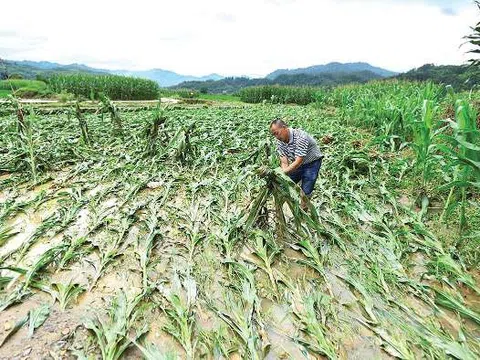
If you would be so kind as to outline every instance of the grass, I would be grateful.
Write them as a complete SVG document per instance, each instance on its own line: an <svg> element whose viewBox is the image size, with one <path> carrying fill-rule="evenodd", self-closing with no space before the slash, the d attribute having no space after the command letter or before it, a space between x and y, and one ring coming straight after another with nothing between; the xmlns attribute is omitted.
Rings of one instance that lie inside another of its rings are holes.
<svg viewBox="0 0 480 360"><path fill-rule="evenodd" d="M0 89L0 98L6 98L11 94L11 90L5 89Z"/></svg>
<svg viewBox="0 0 480 360"><path fill-rule="evenodd" d="M18 90L22 88L28 88L35 89L39 91L41 90L45 90L47 88L47 84L45 82L36 80L18 79L14 79L16 80L0 80L0 90Z"/></svg>

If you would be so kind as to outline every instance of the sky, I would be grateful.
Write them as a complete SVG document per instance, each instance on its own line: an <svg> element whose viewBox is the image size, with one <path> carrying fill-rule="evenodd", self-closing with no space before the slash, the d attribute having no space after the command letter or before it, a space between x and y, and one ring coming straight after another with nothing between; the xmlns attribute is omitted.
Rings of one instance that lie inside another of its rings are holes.
<svg viewBox="0 0 480 360"><path fill-rule="evenodd" d="M444 64L462 64L469 58L467 46L459 46L465 41L461 38L470 33L470 27L479 22L480 12L471 0L247 0L157 1L87 0L53 1L53 0L2 1L0 28L0 58L12 60L54 61L63 64L80 63L99 68L138 70L159 68L196 76L216 73L227 76L263 76L279 68L296 68L332 62L365 62L391 70L402 72L427 63Z"/></svg>

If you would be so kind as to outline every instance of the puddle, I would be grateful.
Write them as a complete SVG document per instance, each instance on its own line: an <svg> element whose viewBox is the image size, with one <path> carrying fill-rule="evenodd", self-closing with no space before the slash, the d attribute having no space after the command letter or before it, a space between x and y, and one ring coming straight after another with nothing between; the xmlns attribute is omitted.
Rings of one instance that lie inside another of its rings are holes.
<svg viewBox="0 0 480 360"><path fill-rule="evenodd" d="M416 252L410 255L410 262L411 266L407 271L410 277L411 277L418 280L422 277L422 275L427 273L428 271L427 267L426 266L427 262L426 255L420 252Z"/></svg>
<svg viewBox="0 0 480 360"><path fill-rule="evenodd" d="M12 219L8 220L5 225L7 227L11 226L13 230L18 233L10 238L0 249L0 258L15 251L21 248L24 243L34 234L37 229L41 224L43 220L42 215L38 213L28 214L22 214L18 215Z"/></svg>
<svg viewBox="0 0 480 360"><path fill-rule="evenodd" d="M326 271L326 277L334 296L335 300L339 302L341 305L350 306L358 301L355 296L350 290L348 286L336 276L330 272Z"/></svg>
<svg viewBox="0 0 480 360"><path fill-rule="evenodd" d="M343 351L342 358L350 360L379 359L389 359L393 358L384 353L381 348L379 342L376 337L372 336L359 335L361 336L356 336L343 342L341 346Z"/></svg>
<svg viewBox="0 0 480 360"><path fill-rule="evenodd" d="M265 327L268 339L271 345L270 351L265 358L270 360L277 359L286 359L290 358L297 359L306 358L302 352L304 348L290 338L290 336L295 336L296 328L292 315L290 312L290 307L286 304L278 304L266 299L262 299L261 303L262 313L267 320L267 324Z"/></svg>

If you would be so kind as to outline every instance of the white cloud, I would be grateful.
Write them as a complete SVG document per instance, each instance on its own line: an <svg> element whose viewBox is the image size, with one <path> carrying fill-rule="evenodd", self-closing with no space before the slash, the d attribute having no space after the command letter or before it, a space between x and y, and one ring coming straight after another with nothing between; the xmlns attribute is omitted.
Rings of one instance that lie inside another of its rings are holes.
<svg viewBox="0 0 480 360"><path fill-rule="evenodd" d="M478 21L475 5L462 0L457 2L398 0L339 1L329 0L255 0L233 1L222 0L186 1L101 1L86 0L82 1L39 1L6 2L2 4L2 12L20 16L3 16L0 25L0 56L9 59L49 60L64 63L76 62L107 68L128 68L133 69L162 68L185 74L201 75L215 72L226 75L255 74L264 75L278 68L291 68L336 61L363 61L392 70L402 71L428 63L447 64L459 64L467 59L466 48L459 48L463 36L469 33L469 27Z"/></svg>

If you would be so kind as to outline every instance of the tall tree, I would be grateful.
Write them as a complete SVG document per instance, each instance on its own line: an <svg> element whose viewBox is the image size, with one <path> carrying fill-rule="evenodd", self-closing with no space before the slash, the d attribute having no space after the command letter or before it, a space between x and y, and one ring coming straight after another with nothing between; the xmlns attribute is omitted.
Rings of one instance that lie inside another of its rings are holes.
<svg viewBox="0 0 480 360"><path fill-rule="evenodd" d="M473 45L473 49L467 52L476 54L476 58L473 58L468 61L474 66L480 66L480 58L477 57L480 53L480 21L474 26L476 27L472 27L473 33L464 37L466 40L467 38L467 43L469 43ZM480 1L474 0L476 1L474 1L480 11Z"/></svg>
<svg viewBox="0 0 480 360"><path fill-rule="evenodd" d="M8 74L6 66L6 62L1 58L0 59L0 80L3 80L8 78Z"/></svg>

